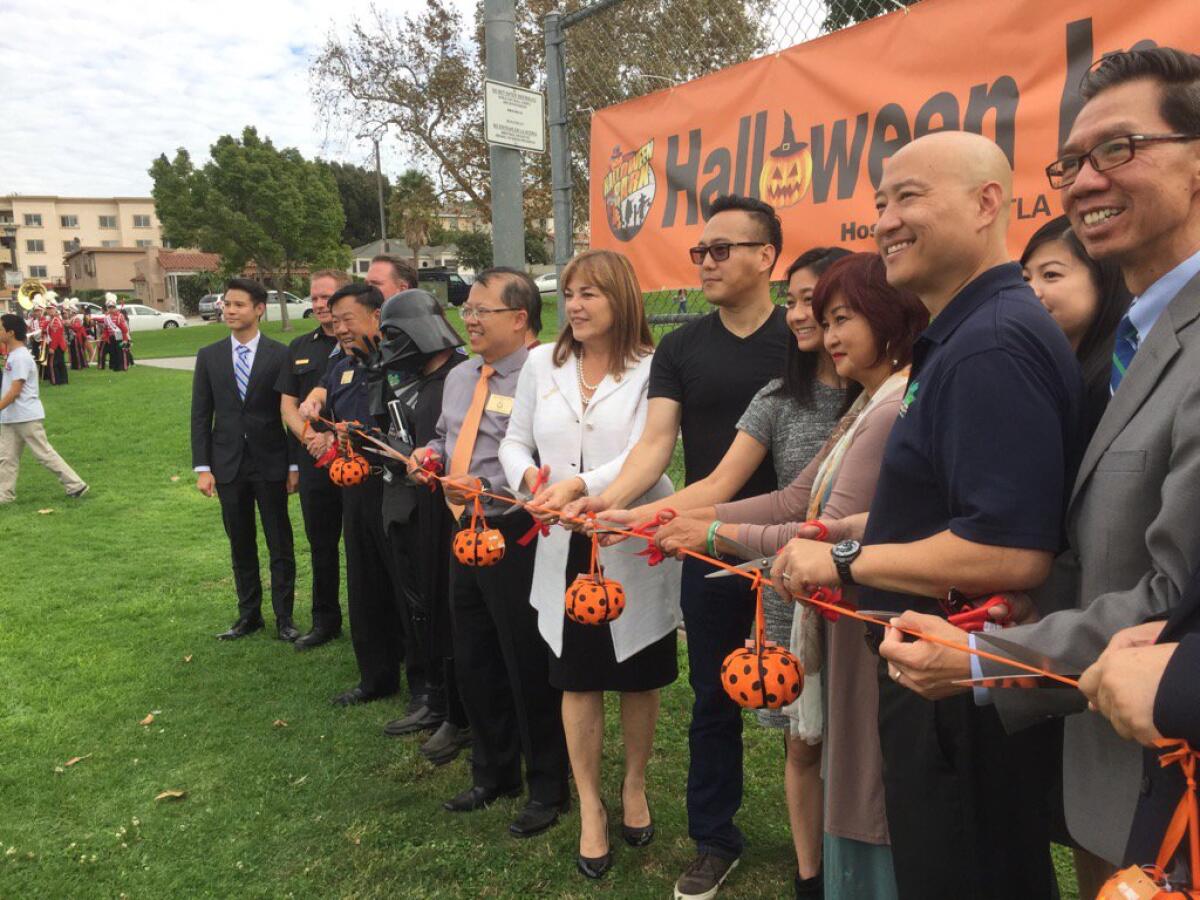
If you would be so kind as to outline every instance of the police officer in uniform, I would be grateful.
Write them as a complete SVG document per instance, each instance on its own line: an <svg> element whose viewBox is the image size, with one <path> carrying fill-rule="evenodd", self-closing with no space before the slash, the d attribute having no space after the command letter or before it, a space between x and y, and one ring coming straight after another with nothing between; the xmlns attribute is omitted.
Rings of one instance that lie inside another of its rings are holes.
<svg viewBox="0 0 1200 900"><path fill-rule="evenodd" d="M378 456L370 453L370 445L360 443L356 449L372 461L372 474L360 484L342 488L343 532L346 553L347 599L352 641L360 674L359 684L333 698L335 705L355 705L395 694L399 689L399 671L403 650L403 635L398 592L400 586L382 516L383 479ZM377 344L382 296L378 289L366 284L350 284L335 292L329 302L336 334L343 347L355 348L360 353L343 353L329 368L320 385L311 392L299 408L300 415L311 422L318 420L326 406L331 420L356 423L375 428L387 423L372 416L362 358ZM423 688L423 675L420 684L410 684L416 693Z"/></svg>
<svg viewBox="0 0 1200 900"><path fill-rule="evenodd" d="M418 659L427 679L423 703L408 715L387 724L384 733L396 735L435 730L434 736L421 747L422 753L437 765L451 762L470 741L467 719L457 691L453 669L453 646L449 614L449 564L453 519L442 498L425 487L413 485L402 467L395 467L395 478L384 488L383 513L398 570L412 562L417 590L404 597L411 602L403 609L406 640L405 654L411 671ZM405 456L434 439L442 407L442 393L447 374L466 358L459 349L464 341L448 323L436 298L423 290L405 290L388 299L382 308L381 327L383 341L368 368L373 407L385 410L389 424L388 441Z"/></svg>
<svg viewBox="0 0 1200 900"><path fill-rule="evenodd" d="M297 650L306 650L326 643L341 635L342 615L339 600L340 572L339 547L342 525L342 501L340 489L331 482L326 471L315 466L315 459L327 446L328 438L322 437L323 426L311 422L307 429L299 413L299 405L320 383L328 367L341 352L334 330L328 299L351 279L341 270L327 269L312 274L310 290L313 312L319 327L294 339L288 347L289 357L275 388L280 392L281 414L291 434L288 450L299 469L299 494L306 536L309 541L312 573L312 629L293 643Z"/></svg>

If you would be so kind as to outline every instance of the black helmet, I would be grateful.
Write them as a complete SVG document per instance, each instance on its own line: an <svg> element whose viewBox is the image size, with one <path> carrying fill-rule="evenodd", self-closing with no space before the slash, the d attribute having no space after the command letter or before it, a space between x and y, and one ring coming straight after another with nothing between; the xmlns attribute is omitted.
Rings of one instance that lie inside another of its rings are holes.
<svg viewBox="0 0 1200 900"><path fill-rule="evenodd" d="M413 368L442 351L462 346L464 341L446 320L438 300L431 294L421 289L409 289L400 292L387 299L381 309L380 327L383 340L380 346L381 366L390 370Z"/></svg>

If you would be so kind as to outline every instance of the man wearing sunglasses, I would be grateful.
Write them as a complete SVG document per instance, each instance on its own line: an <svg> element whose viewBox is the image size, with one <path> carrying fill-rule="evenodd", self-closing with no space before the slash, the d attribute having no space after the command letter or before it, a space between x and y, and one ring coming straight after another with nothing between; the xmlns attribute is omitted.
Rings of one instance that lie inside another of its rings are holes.
<svg viewBox="0 0 1200 900"><path fill-rule="evenodd" d="M715 200L698 244L689 251L706 298L716 311L665 336L656 351L650 375L647 422L641 440L631 452L616 481L600 495L569 504L567 512L623 509L651 488L668 465L681 430L687 484L710 475L734 439L737 422L758 390L783 370L789 334L783 308L773 305L770 277L782 247L782 224L771 206L751 198L728 196ZM719 671L726 654L743 645L755 612L754 595L742 579L705 579L713 567L690 558L684 562L681 602L687 633L690 680L695 695L689 738L690 755L687 794L689 834L697 845L697 856L675 884L676 898L712 898L741 855L744 837L732 821L742 800L742 721L740 709L722 690ZM740 498L765 493L778 487L769 454L736 497Z"/></svg>

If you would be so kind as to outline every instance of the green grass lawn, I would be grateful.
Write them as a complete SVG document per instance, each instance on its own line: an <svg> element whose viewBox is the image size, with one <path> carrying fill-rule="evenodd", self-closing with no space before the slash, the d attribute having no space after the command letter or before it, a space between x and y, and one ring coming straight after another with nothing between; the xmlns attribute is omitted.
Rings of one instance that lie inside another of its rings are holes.
<svg viewBox="0 0 1200 900"><path fill-rule="evenodd" d="M405 697L349 709L334 709L328 698L357 680L348 638L302 655L264 633L228 645L213 639L235 616L234 591L218 504L194 491L188 455L189 374L140 366L127 373L73 372L69 387L44 390L50 441L93 487L82 501L67 501L56 481L26 455L14 504L0 508L5 565L0 609L0 898L315 897L664 897L691 856L683 807L690 694L685 677L666 690L650 773L650 799L659 833L653 845L637 852L615 842L616 866L601 884L587 883L574 871L578 818L574 812L547 835L518 843L504 831L519 804L514 799L465 817L443 813L439 803L470 783L465 759L434 769L417 753L418 738L385 738L380 727L404 709ZM749 840L746 855L721 897L789 897L794 863L783 800L780 738L747 721L746 799L739 821ZM616 814L620 775L615 710L611 705L604 781ZM302 599L310 584L298 503L292 499ZM181 800L154 800L167 789L187 792ZM306 599L298 602L299 624L307 625Z"/></svg>

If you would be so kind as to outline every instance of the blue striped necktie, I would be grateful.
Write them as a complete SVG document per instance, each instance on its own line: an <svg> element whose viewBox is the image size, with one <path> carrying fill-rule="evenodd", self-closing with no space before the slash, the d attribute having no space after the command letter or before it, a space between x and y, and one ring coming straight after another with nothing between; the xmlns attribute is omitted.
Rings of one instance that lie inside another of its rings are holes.
<svg viewBox="0 0 1200 900"><path fill-rule="evenodd" d="M235 363L235 375L239 397L244 401L246 396L250 374L250 365L249 361L250 351L250 347L240 344L237 347L237 359Z"/></svg>
<svg viewBox="0 0 1200 900"><path fill-rule="evenodd" d="M1135 355L1138 345L1138 332L1127 314L1121 318L1116 330L1110 378L1110 395L1115 393Z"/></svg>

